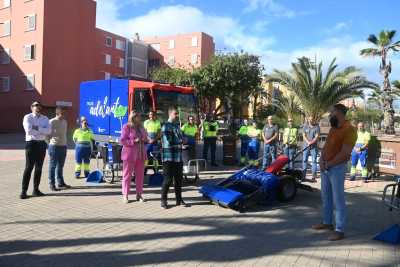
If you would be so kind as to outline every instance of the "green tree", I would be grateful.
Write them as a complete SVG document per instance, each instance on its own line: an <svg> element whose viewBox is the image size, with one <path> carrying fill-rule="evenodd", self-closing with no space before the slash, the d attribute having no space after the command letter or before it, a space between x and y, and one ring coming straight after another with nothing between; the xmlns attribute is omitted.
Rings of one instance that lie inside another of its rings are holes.
<svg viewBox="0 0 400 267"><path fill-rule="evenodd" d="M367 40L375 46L371 48L362 49L359 53L363 56L374 57L380 57L381 61L380 66L380 72L383 76L384 79L383 84L383 89L382 91L385 95L383 106L384 116L384 125L386 134L395 134L394 125L394 118L393 99L390 94L391 88L389 76L391 72L392 68L391 62L388 58L389 54L397 52L400 50L400 41L394 41L393 39L397 31L381 31L378 36L371 34Z"/></svg>
<svg viewBox="0 0 400 267"><path fill-rule="evenodd" d="M376 87L372 88L371 94L368 100L369 102L374 104L378 106L380 108L379 109L383 110L383 114L385 114L384 105L389 101L393 101L393 99L400 97L400 83L399 81L395 81L394 83L393 81L393 86L390 91L382 91L380 87L377 85Z"/></svg>
<svg viewBox="0 0 400 267"><path fill-rule="evenodd" d="M272 104L276 107L278 112L278 116L286 119L290 118L294 119L297 115L302 113L300 102L296 96L297 95L291 94L285 95L281 93L280 93L272 100Z"/></svg>
<svg viewBox="0 0 400 267"><path fill-rule="evenodd" d="M362 89L375 87L377 85L368 81L359 74L359 70L354 67L348 67L341 71L337 71L336 59L332 61L324 74L322 62L316 63L304 57L298 59L297 63L292 63L292 70L288 72L276 70L270 75L266 77L268 81L273 81L278 82L285 86L296 96L300 103L302 110L307 117L310 116L315 120L320 121L322 117L329 109L333 105L345 99L356 96L362 96Z"/></svg>
<svg viewBox="0 0 400 267"><path fill-rule="evenodd" d="M175 84L178 85L190 85L191 83L191 73L188 71L183 69L164 67L160 67L162 68L155 68L150 70L149 76L151 80L157 81Z"/></svg>
<svg viewBox="0 0 400 267"><path fill-rule="evenodd" d="M242 106L249 103L250 97L257 93L261 83L263 67L260 63L259 57L245 53L233 53L231 54L217 55L205 66L194 70L192 76L193 84L197 90L198 96L202 102L214 103L218 98L221 102L214 112L219 115L222 115L221 109L224 108L224 112L229 116L241 117ZM204 110L208 113L212 110Z"/></svg>

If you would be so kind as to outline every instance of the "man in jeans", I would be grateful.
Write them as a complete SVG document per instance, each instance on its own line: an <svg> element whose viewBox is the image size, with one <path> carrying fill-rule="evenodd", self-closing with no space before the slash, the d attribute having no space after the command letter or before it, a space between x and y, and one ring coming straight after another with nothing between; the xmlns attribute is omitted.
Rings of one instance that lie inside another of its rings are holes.
<svg viewBox="0 0 400 267"><path fill-rule="evenodd" d="M264 141L264 149L263 158L262 169L263 169L267 168L271 163L271 159L273 162L276 158L277 152L277 144L279 132L278 126L273 123L273 120L272 116L268 116L267 121L267 123L263 130L262 136Z"/></svg>
<svg viewBox="0 0 400 267"><path fill-rule="evenodd" d="M174 188L175 186L176 204L178 206L182 205L187 206L182 197L182 176L183 168L182 153L183 135L179 126L176 121L179 115L176 107L170 107L168 111L169 115L169 120L161 127L162 141L162 153L163 169L164 179L161 191L161 206L164 210L168 208L167 200L169 188L174 181Z"/></svg>
<svg viewBox="0 0 400 267"><path fill-rule="evenodd" d="M57 191L63 188L70 188L70 185L65 184L63 174L63 169L66 157L67 149L67 122L64 118L64 110L60 107L56 107L56 117L50 120L51 133L49 136L49 146L48 151L50 159L49 164L49 183L51 191ZM57 173L57 186L56 188L55 181L56 171Z"/></svg>
<svg viewBox="0 0 400 267"><path fill-rule="evenodd" d="M306 179L308 160L309 156L311 153L312 163L312 181L316 183L317 169L318 144L318 142L320 135L320 128L318 124L317 124L312 116L309 116L308 121L303 128L303 139L304 141L303 148L309 147L303 152L303 179Z"/></svg>
<svg viewBox="0 0 400 267"><path fill-rule="evenodd" d="M37 197L44 196L44 195L39 189L44 159L46 154L47 144L45 140L51 131L48 118L40 113L41 111L41 104L38 102L34 102L31 106L32 113L25 115L23 119L23 127L25 131L25 137L26 143L25 147L26 163L22 181L22 191L20 195L21 199L27 199L27 192L29 185L33 168L35 168L34 174L33 189L32 195Z"/></svg>
<svg viewBox="0 0 400 267"><path fill-rule="evenodd" d="M333 108L330 115L330 120L331 128L328 135L327 140L323 149L320 162L321 176L321 191L323 214L323 222L312 226L313 230L334 230L328 240L335 241L343 239L344 235L346 216L346 207L344 193L344 185L347 162L350 158L351 153L357 138L357 131L345 117L348 109L342 104L336 104ZM335 220L333 217L333 210L335 206ZM333 225L334 220L335 222L335 228Z"/></svg>

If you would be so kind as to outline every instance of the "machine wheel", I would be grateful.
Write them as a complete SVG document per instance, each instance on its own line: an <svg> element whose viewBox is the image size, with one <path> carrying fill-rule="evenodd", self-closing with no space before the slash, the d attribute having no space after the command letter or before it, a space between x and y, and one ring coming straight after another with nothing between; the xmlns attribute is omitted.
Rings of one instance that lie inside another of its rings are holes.
<svg viewBox="0 0 400 267"><path fill-rule="evenodd" d="M187 183L192 184L193 184L197 183L199 179L199 175L198 174L194 174L196 175L192 178L189 178L188 175L184 175L184 179Z"/></svg>
<svg viewBox="0 0 400 267"><path fill-rule="evenodd" d="M297 192L297 188L295 179L291 176L287 175L285 175L280 178L278 187L277 196L278 200L281 202L287 202L292 201L295 197Z"/></svg>

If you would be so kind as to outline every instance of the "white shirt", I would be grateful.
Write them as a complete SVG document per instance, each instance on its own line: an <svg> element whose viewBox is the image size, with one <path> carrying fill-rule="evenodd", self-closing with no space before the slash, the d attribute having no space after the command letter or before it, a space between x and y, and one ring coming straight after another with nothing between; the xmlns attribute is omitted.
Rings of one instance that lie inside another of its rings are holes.
<svg viewBox="0 0 400 267"><path fill-rule="evenodd" d="M51 132L51 128L49 123L49 119L45 116L40 114L37 116L32 113L25 115L23 121L23 125L26 135L25 140L28 141L36 140L37 141L44 141L46 138ZM37 126L38 130L34 129L33 130L33 126Z"/></svg>

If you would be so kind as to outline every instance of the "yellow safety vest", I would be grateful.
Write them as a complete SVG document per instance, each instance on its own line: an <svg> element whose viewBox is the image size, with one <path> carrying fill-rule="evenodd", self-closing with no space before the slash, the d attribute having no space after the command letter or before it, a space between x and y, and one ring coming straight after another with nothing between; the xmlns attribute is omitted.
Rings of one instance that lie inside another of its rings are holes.
<svg viewBox="0 0 400 267"><path fill-rule="evenodd" d="M295 145L297 144L297 132L298 132L297 128L286 128L284 129L283 138L283 142L284 144Z"/></svg>
<svg viewBox="0 0 400 267"><path fill-rule="evenodd" d="M357 139L356 144L358 144L367 145L369 142L371 138L371 136L369 132L367 131L363 131L365 132L358 131L357 134Z"/></svg>
<svg viewBox="0 0 400 267"><path fill-rule="evenodd" d="M189 123L185 123L182 127L181 129L184 135L192 137L195 137L196 133L197 133L198 129L196 125L190 125Z"/></svg>
<svg viewBox="0 0 400 267"><path fill-rule="evenodd" d="M248 136L248 126L244 125L240 127L239 131L239 135L244 137Z"/></svg>
<svg viewBox="0 0 400 267"><path fill-rule="evenodd" d="M261 134L262 131L253 126L248 126L248 128L246 129L248 129L247 133L250 138L259 138Z"/></svg>
<svg viewBox="0 0 400 267"><path fill-rule="evenodd" d="M86 129L79 128L75 130L73 134L73 140L77 143L92 143L90 142L94 139L93 132L89 129L88 128Z"/></svg>
<svg viewBox="0 0 400 267"><path fill-rule="evenodd" d="M144 127L148 133L152 133L154 134L159 132L160 130L161 132L161 124L159 120L151 120L149 119L144 122Z"/></svg>
<svg viewBox="0 0 400 267"><path fill-rule="evenodd" d="M204 122L204 126L203 124L204 130L204 137L215 137L217 136L217 132L219 127L217 122L208 123L210 122Z"/></svg>

